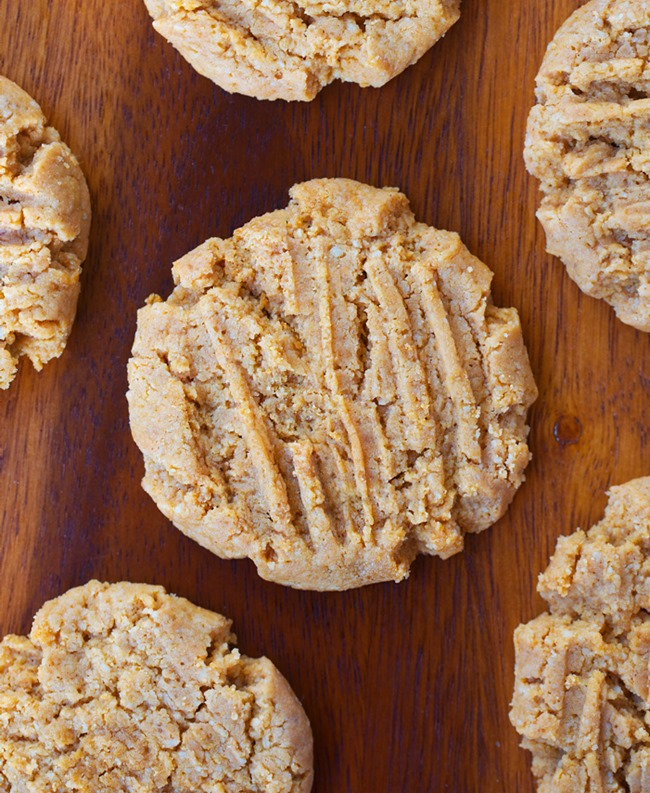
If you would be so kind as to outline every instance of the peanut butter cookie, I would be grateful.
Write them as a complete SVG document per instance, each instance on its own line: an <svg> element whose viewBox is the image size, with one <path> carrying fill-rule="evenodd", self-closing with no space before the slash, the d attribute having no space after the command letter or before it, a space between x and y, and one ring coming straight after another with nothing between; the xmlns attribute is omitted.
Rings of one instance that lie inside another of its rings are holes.
<svg viewBox="0 0 650 793"><path fill-rule="evenodd" d="M528 459L526 411L536 394L516 310L496 308L490 300L491 271L467 251L457 235L415 222L406 197L393 188L379 189L344 179L320 179L293 186L289 207L252 220L226 240L211 239L173 265L176 288L167 302L153 296L141 311L129 369L131 431L145 458L144 488L177 527L222 558L252 557L262 577L299 588L344 589L380 581L404 579L417 552L447 557L461 550L465 533L483 531L502 515L522 480Z"/></svg>
<svg viewBox="0 0 650 793"><path fill-rule="evenodd" d="M90 200L87 186L77 160L53 128L48 126L40 107L21 88L0 75L0 388L7 388L15 376L20 356L27 356L37 370L63 352L75 316L81 267L87 251L90 220Z"/></svg>
<svg viewBox="0 0 650 793"><path fill-rule="evenodd" d="M161 587L124 583L109 585L93 581L45 604L37 614L29 637L7 635L0 643L0 791L29 791L33 793L103 792L174 793L209 791L216 793L308 793L312 783L312 737L306 715L287 683L268 658L249 659L230 645L235 641L228 619L166 593Z"/></svg>
<svg viewBox="0 0 650 793"><path fill-rule="evenodd" d="M458 20L460 0L336 0L326 3L316 0L261 0L145 0L156 30L170 42L196 70L227 91L245 94L261 99L310 100L326 85L337 79L357 83L363 86L381 86L419 59Z"/></svg>
<svg viewBox="0 0 650 793"><path fill-rule="evenodd" d="M533 756L533 769L540 793L643 792L650 787L650 542L650 478L642 478L612 489L603 520L586 532L580 530L560 539L546 572L540 576L538 590L551 609L515 631L516 660L515 687L511 719Z"/></svg>
<svg viewBox="0 0 650 793"><path fill-rule="evenodd" d="M525 154L528 170L540 180L544 197L537 215L546 232L548 251L562 259L571 277L586 294L608 301L623 322L650 332L650 4L645 0L591 0L568 19L550 44L537 78L537 102L529 117Z"/></svg>

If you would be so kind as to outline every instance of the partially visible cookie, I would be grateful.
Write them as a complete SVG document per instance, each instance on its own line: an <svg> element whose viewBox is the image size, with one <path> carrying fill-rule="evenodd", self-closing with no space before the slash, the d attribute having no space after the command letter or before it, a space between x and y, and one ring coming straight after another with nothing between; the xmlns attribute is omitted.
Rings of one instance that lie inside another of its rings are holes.
<svg viewBox="0 0 650 793"><path fill-rule="evenodd" d="M161 587L124 583L109 585L93 581L45 604L37 614L29 637L8 635L0 643L0 791L29 791L33 793L124 793L189 793L197 790L218 793L308 793L312 784L312 740L310 727L301 705L278 670L265 658L253 659L239 654L227 619L167 593Z"/></svg>
<svg viewBox="0 0 650 793"><path fill-rule="evenodd" d="M53 128L49 127L39 105L12 81L0 76L0 388L7 388L15 376L19 358L26 355L37 370L63 352L75 316L81 267L87 251L90 220L90 200L87 186L77 160Z"/></svg>
<svg viewBox="0 0 650 793"><path fill-rule="evenodd" d="M293 186L289 207L252 220L226 240L212 238L174 264L175 290L166 302L154 296L141 311L129 369L131 431L146 460L143 486L176 527L215 553L227 558L251 557L263 578L310 589L346 589L380 581L404 579L417 552L448 557L462 549L465 533L485 530L503 514L521 483L528 460L526 412L536 393L516 309L494 307L490 298L491 271L468 251L457 235L416 222L405 196L392 188L379 189L345 179L319 179Z"/></svg>
<svg viewBox="0 0 650 793"><path fill-rule="evenodd" d="M460 0L336 0L324 3L320 0L262 0L144 0L158 30L197 70L227 91L245 94L261 99L310 100L326 85L337 79L357 83L363 86L381 86L419 59L458 20Z"/></svg>
<svg viewBox="0 0 650 793"><path fill-rule="evenodd" d="M514 696L510 718L533 756L533 769L540 793L611 793L622 791L642 793L650 787L650 478L642 478L612 489L603 520L590 529L560 538L547 570L540 576L538 590L551 609L515 631L516 662Z"/></svg>
<svg viewBox="0 0 650 793"><path fill-rule="evenodd" d="M611 303L621 321L650 332L650 4L645 0L592 0L574 12L551 41L537 78L537 102L529 117L525 156L529 171L540 180L544 196L538 214L546 233L548 251L562 259L572 279L588 294Z"/></svg>

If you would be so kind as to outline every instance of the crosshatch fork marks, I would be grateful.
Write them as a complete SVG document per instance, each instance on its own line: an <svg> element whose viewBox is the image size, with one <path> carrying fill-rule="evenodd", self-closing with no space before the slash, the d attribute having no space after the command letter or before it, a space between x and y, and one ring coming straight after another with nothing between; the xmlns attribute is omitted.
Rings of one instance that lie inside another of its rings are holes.
<svg viewBox="0 0 650 793"><path fill-rule="evenodd" d="M417 551L448 557L462 549L464 533L484 530L502 515L521 482L528 459L526 411L536 395L516 311L492 307L489 292L491 272L465 249L457 235L416 223L405 197L394 188L381 190L344 179L322 179L294 186L289 207L250 221L228 240L211 239L174 265L176 289L166 303L155 298L141 311L129 371L132 428L145 458L145 489L180 529L222 557L251 556L263 577L301 588L343 589L384 580L402 580ZM162 351L171 377L183 379L185 393L192 391L210 453L200 458L233 495L226 514L215 496L201 498L206 483L196 479L196 492L164 462L187 455L188 434L173 430L174 412L158 404L161 395L148 380L148 360ZM497 370L499 387L492 387L487 373Z"/></svg>

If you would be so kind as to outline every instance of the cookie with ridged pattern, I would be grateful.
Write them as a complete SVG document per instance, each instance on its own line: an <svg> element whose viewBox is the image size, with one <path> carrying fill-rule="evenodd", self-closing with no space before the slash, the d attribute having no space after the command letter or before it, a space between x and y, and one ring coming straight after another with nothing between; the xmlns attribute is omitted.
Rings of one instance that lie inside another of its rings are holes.
<svg viewBox="0 0 650 793"><path fill-rule="evenodd" d="M592 0L574 12L557 33L550 44L537 77L537 102L529 116L524 159L530 172L540 180L543 198L537 214L545 230L548 251L562 260L570 276L586 294L608 301L623 322L650 333L650 3L645 0Z"/></svg>
<svg viewBox="0 0 650 793"><path fill-rule="evenodd" d="M465 533L485 530L502 515L520 484L528 461L526 410L537 395L515 308L496 308L490 300L491 271L468 251L457 235L416 222L405 196L393 188L378 189L347 179L319 179L293 186L289 207L252 220L227 239L210 239L173 265L176 288L166 301L154 295L141 310L128 373L131 431L145 458L144 488L178 529L225 558L251 557L264 578L311 590L344 589L380 581L404 579L417 552L448 557L462 549Z"/></svg>
<svg viewBox="0 0 650 793"><path fill-rule="evenodd" d="M612 488L603 519L587 531L580 530L561 538L545 572L539 578L538 590L550 609L515 631L516 666L511 721L523 738L522 746L532 751L532 768L540 793L587 793L591 791L644 793L650 787L650 683L648 659L650 655L650 478L646 477Z"/></svg>
<svg viewBox="0 0 650 793"><path fill-rule="evenodd" d="M37 370L63 352L76 313L81 267L87 252L91 211L88 187L77 160L56 130L49 126L38 104L24 91L8 79L0 76L0 388L7 388L15 377L20 357L27 356Z"/></svg>
<svg viewBox="0 0 650 793"><path fill-rule="evenodd" d="M162 587L128 583L106 584L92 581L46 603L36 615L29 636L8 635L0 643L0 791L28 791L35 793L101 792L178 793L209 791L216 793L309 793L312 785L312 735L307 717L287 682L267 658L250 658L237 651L227 618L166 593Z"/></svg>
<svg viewBox="0 0 650 793"><path fill-rule="evenodd" d="M156 30L170 42L196 70L227 91L245 94L261 99L312 100L323 87L337 79L367 86L381 86L419 59L460 17L460 0L337 0L325 3L318 0L193 0L145 0Z"/></svg>

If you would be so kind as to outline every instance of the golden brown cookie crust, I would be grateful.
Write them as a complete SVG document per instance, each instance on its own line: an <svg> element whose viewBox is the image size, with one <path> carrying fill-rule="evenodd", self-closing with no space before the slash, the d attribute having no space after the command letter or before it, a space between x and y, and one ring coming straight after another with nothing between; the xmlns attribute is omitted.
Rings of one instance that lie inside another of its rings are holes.
<svg viewBox="0 0 650 793"><path fill-rule="evenodd" d="M141 311L128 374L131 430L145 458L144 488L178 528L218 555L228 558L251 557L264 578L301 588L338 590L405 577L417 551L447 557L462 549L464 533L484 530L502 515L521 482L528 459L526 411L536 394L516 310L495 308L490 299L491 272L465 248L457 235L416 223L405 196L392 188L379 189L344 179L320 179L294 186L289 207L251 220L228 240L211 239L174 264L175 289L167 302L155 297Z"/></svg>
<svg viewBox="0 0 650 793"><path fill-rule="evenodd" d="M226 90L265 99L310 100L326 85L337 79L354 82L364 86L381 86L420 58L459 18L460 0L336 0L324 3L319 0L265 0L261 3L245 0L145 0L156 30L175 46L196 70Z"/></svg>
<svg viewBox="0 0 650 793"><path fill-rule="evenodd" d="M239 654L227 619L167 593L162 587L123 583L109 585L93 581L45 604L35 617L30 637L7 636L0 643L0 791L28 790L32 793L106 792L175 793L204 790L219 793L308 793L312 784L312 741L309 723L290 686L267 658L252 659Z"/></svg>
<svg viewBox="0 0 650 793"><path fill-rule="evenodd" d="M525 151L527 169L540 180L544 196L538 214L546 233L548 251L563 260L572 279L589 295L607 300L623 322L650 332L650 76L650 4L636 0L592 0L577 10L562 26L550 44L537 77L537 104L530 112Z"/></svg>
<svg viewBox="0 0 650 793"><path fill-rule="evenodd" d="M37 370L63 352L75 316L81 267L87 251L90 220L90 200L86 182L76 159L54 129L48 126L40 107L21 88L0 75L0 388L8 388L16 373L19 357L27 356Z"/></svg>
<svg viewBox="0 0 650 793"><path fill-rule="evenodd" d="M540 793L612 793L620 791L644 792L650 783L650 684L648 660L650 656L650 478L641 478L611 489L604 518L587 532L579 530L558 540L556 551L537 587L551 609L515 631L516 665L511 720L524 739L522 745L532 751L534 772Z"/></svg>

